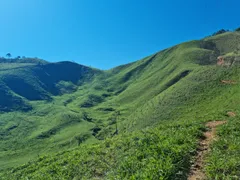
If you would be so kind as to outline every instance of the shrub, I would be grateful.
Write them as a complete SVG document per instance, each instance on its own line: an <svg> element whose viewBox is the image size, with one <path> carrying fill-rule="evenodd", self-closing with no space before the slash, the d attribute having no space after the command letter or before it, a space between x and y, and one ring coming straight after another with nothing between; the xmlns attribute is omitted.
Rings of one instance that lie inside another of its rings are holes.
<svg viewBox="0 0 240 180"><path fill-rule="evenodd" d="M230 31L228 30L222 29L212 34L212 36L213 36L217 35L222 34Z"/></svg>
<svg viewBox="0 0 240 180"><path fill-rule="evenodd" d="M240 33L240 27L235 30L235 31L239 31Z"/></svg>

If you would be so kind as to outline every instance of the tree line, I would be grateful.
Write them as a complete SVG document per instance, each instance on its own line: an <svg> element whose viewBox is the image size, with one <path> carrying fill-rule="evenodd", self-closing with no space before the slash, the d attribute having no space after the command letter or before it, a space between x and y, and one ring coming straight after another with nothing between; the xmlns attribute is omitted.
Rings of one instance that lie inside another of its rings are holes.
<svg viewBox="0 0 240 180"><path fill-rule="evenodd" d="M5 56L7 57L5 58L11 58L12 56L12 54L11 53L7 53ZM27 57L24 56L20 57L22 56L17 56L16 59L22 59L20 58L25 59Z"/></svg>
<svg viewBox="0 0 240 180"><path fill-rule="evenodd" d="M228 32L232 32L230 30L222 29L220 29L220 30L212 34L211 36L213 36L221 34ZM235 28L235 31L240 31L240 27L239 26L236 30Z"/></svg>

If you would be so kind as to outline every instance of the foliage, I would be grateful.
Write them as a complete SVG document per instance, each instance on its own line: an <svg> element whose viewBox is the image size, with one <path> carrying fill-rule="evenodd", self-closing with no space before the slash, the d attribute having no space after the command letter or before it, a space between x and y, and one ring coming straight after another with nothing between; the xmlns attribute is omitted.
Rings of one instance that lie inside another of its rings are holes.
<svg viewBox="0 0 240 180"><path fill-rule="evenodd" d="M225 33L229 31L229 30L222 29L212 34L212 36L213 36Z"/></svg>
<svg viewBox="0 0 240 180"><path fill-rule="evenodd" d="M145 131L137 131L134 133L128 133L112 139L109 139L97 145L88 146L84 145L79 148L72 151L68 151L62 152L53 156L42 156L37 161L31 162L20 167L7 174L7 177L13 179L22 179L26 178L35 179L78 179L109 178L122 179L123 177L127 179L180 179L186 176L188 166L190 166L189 161L197 143L194 139L200 135L201 124L182 123L176 122L165 126L163 125L156 128L144 130ZM51 166L44 166L47 162Z"/></svg>
<svg viewBox="0 0 240 180"><path fill-rule="evenodd" d="M240 27L235 30L236 31L240 31Z"/></svg>
<svg viewBox="0 0 240 180"><path fill-rule="evenodd" d="M11 58L12 54L11 56L11 53L8 53L7 52L6 57Z"/></svg>
<svg viewBox="0 0 240 180"><path fill-rule="evenodd" d="M24 63L33 64L39 64L37 65L43 64L47 64L48 62L44 60L36 58L28 58L23 56L22 58L19 56L18 56L15 58L11 58L11 54L9 53L5 56L9 57L7 59L3 57L0 58L0 63L17 63L26 64Z"/></svg>

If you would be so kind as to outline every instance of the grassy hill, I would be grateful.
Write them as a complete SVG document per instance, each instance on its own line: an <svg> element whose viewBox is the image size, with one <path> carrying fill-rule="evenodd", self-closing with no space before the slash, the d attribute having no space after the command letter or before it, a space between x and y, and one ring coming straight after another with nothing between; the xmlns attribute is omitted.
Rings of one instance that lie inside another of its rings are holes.
<svg viewBox="0 0 240 180"><path fill-rule="evenodd" d="M26 110L32 109L26 101L46 100L51 101L53 95L61 95L61 94L74 92L77 88L77 87L86 82L90 82L95 74L97 74L101 71L94 70L90 68L73 63L69 62L49 63L39 64L38 60L37 63L21 62L22 63L14 62L0 62L0 83L2 91L1 95L6 99L4 102L9 102L6 104L0 104L0 110L3 111ZM19 99L18 101L14 99ZM28 108L24 107L27 106Z"/></svg>
<svg viewBox="0 0 240 180"><path fill-rule="evenodd" d="M199 40L183 43L156 53L139 61L117 67L107 71L102 71L69 62L36 64L30 63L23 64L10 62L2 64L0 72L0 96L5 100L0 105L2 113L0 115L0 167L2 179L146 179L186 179L194 156L197 150L199 140L206 129L204 125L207 121L218 120L227 120L227 123L218 129L219 139L211 146L211 150L206 159L205 171L209 179L229 179L240 178L239 163L240 151L239 147L240 79L240 32L226 32L221 34ZM216 66L218 56L223 56L224 62L223 66ZM230 111L236 116L228 116Z"/></svg>

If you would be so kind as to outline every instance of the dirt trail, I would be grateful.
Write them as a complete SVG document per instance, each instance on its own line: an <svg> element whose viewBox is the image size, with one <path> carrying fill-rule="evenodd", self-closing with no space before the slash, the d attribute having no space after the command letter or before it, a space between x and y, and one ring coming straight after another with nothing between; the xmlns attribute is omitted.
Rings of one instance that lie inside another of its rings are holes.
<svg viewBox="0 0 240 180"><path fill-rule="evenodd" d="M204 137L206 137L199 142L199 147L197 151L197 155L196 156L195 161L190 170L190 174L189 175L188 180L203 180L205 179L205 175L203 171L204 161L205 155L208 153L211 142L215 140L216 138L216 127L218 126L226 123L226 121L211 121L206 124L206 128L207 126L209 129L208 131L204 133Z"/></svg>

